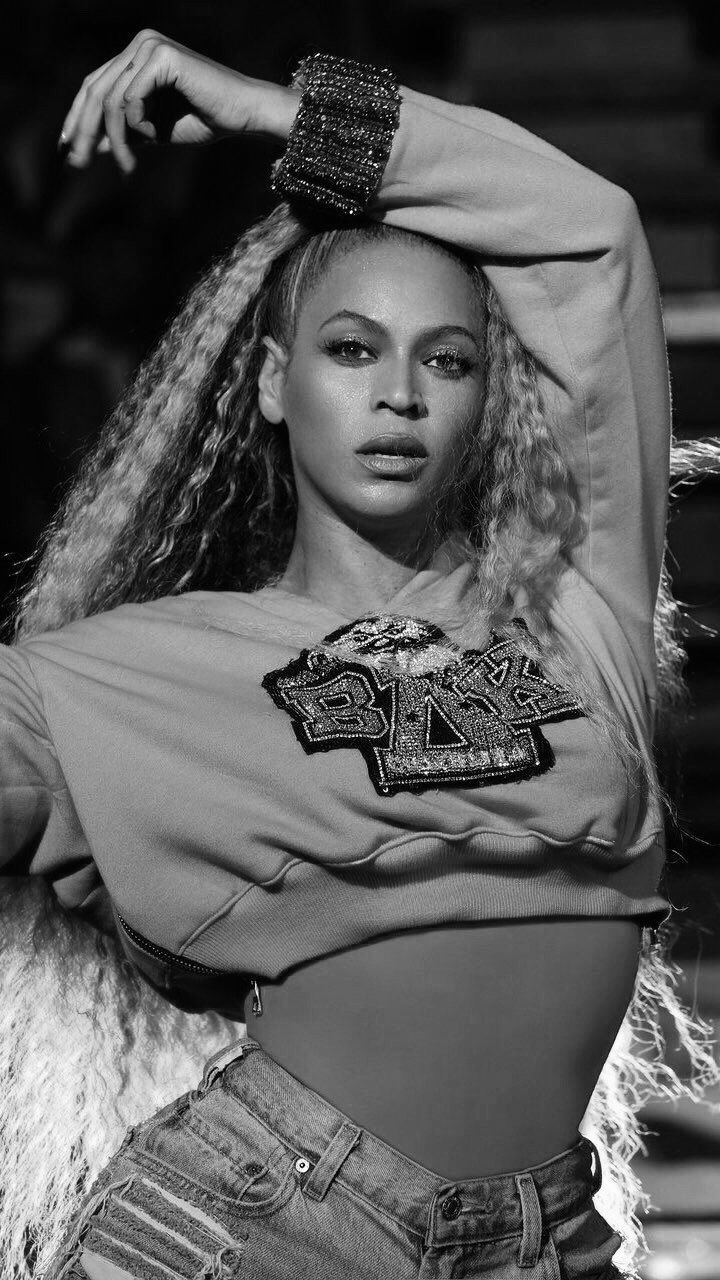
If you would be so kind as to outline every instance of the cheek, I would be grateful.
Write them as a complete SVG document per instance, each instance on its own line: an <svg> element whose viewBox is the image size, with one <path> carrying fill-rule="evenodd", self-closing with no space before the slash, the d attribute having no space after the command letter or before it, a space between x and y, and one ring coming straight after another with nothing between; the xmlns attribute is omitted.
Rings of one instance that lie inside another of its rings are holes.
<svg viewBox="0 0 720 1280"><path fill-rule="evenodd" d="M286 419L290 433L301 433L317 438L329 435L334 441L357 415L361 397L360 389L352 384L351 380L339 378L329 368L311 369L298 376L288 378L285 389L285 401Z"/></svg>
<svg viewBox="0 0 720 1280"><path fill-rule="evenodd" d="M449 461L462 456L478 434L483 404L482 396L474 389L447 394L443 399L443 403L435 406L435 420L437 424L437 440L441 452L447 455Z"/></svg>

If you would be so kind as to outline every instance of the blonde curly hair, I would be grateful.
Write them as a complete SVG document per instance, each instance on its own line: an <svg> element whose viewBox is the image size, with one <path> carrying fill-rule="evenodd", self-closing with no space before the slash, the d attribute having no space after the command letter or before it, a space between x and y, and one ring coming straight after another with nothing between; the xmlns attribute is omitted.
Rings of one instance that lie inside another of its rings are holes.
<svg viewBox="0 0 720 1280"><path fill-rule="evenodd" d="M257 379L265 353L262 338L267 333L290 350L302 303L334 257L367 240L403 239L426 244L458 261L472 278L486 316L484 412L462 470L464 480L454 516L477 561L487 609L494 616L506 609L513 589L524 585L538 602L546 596L544 578L583 533L566 468L539 403L535 366L514 335L483 272L467 255L420 236L372 221L317 230L304 225L283 204L246 233L224 260L215 265L198 285L108 421L44 538L34 579L17 612L16 629L19 638L131 601L140 601L195 588L251 590L273 578L288 557L294 531L295 493L289 454L283 436L266 423L257 404Z"/></svg>

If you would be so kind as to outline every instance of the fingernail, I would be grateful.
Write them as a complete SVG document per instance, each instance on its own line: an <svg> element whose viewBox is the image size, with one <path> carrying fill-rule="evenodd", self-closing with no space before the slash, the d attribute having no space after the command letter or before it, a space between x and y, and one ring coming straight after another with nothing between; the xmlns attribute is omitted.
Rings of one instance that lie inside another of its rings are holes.
<svg viewBox="0 0 720 1280"><path fill-rule="evenodd" d="M61 132L58 139L57 144L57 151L61 152L66 149L69 145L69 141L65 133Z"/></svg>

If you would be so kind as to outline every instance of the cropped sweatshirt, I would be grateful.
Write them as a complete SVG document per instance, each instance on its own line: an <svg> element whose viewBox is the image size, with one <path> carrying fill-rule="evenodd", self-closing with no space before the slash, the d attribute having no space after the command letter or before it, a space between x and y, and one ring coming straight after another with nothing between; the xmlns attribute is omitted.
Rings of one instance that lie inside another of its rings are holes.
<svg viewBox="0 0 720 1280"><path fill-rule="evenodd" d="M554 684L508 632L474 648L453 638L442 613L468 583L464 568L422 571L377 618L356 619L271 586L253 593L194 591L144 604L128 604L0 650L0 862L6 875L38 874L50 881L61 902L103 926L113 921L128 954L151 982L186 1007L224 1007L257 977L275 978L297 964L394 930L501 919L620 916L657 924L669 907L659 888L664 864L662 817L658 802L628 774L570 691ZM635 742L649 758L656 685L652 622L665 536L670 427L668 376L657 282L632 198L529 133L497 115L404 90L399 127L371 216L477 253L518 337L539 362L543 396L584 512L587 532L560 577L550 619L573 663L603 690Z"/></svg>

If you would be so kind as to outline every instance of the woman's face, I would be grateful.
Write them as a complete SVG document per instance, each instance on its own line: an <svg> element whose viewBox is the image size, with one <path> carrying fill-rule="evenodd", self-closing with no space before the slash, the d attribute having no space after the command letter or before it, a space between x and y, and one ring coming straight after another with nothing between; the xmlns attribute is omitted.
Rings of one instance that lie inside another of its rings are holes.
<svg viewBox="0 0 720 1280"><path fill-rule="evenodd" d="M454 478L468 434L478 421L483 401L483 309L470 276L446 254L420 242L376 241L358 244L335 258L302 306L290 359L272 339L266 339L268 353L260 380L260 408L269 421L286 423L300 509L326 507L356 529L369 532L424 523L429 507Z"/></svg>

